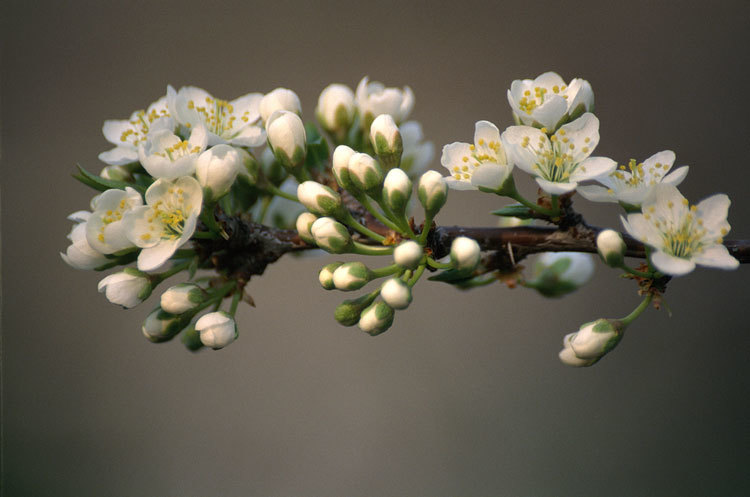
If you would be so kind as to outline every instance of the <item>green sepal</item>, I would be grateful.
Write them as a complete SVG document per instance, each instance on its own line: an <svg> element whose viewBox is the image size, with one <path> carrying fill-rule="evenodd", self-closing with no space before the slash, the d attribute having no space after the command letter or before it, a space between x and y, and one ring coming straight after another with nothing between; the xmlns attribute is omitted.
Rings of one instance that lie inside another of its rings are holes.
<svg viewBox="0 0 750 497"><path fill-rule="evenodd" d="M355 299L344 300L334 311L334 318L343 326L355 326L359 321L362 311L372 303L377 296L377 293L370 293Z"/></svg>
<svg viewBox="0 0 750 497"><path fill-rule="evenodd" d="M534 219L539 216L532 210L520 204L512 204L492 212L490 213L497 216L508 217L516 217L522 219Z"/></svg>
<svg viewBox="0 0 750 497"><path fill-rule="evenodd" d="M305 124L305 129L307 140L307 154L305 158L305 168L309 171L323 171L328 167L329 155L329 146L327 141L318 131L314 123L310 122Z"/></svg>
<svg viewBox="0 0 750 497"><path fill-rule="evenodd" d="M461 282L465 282L474 276L474 269L469 270L465 269L460 270L456 269L450 269L441 272L436 275L429 277L427 280L443 282L451 284L460 284Z"/></svg>
<svg viewBox="0 0 750 497"><path fill-rule="evenodd" d="M181 341L189 351L196 352L200 350L204 347L200 339L200 333L196 330L194 326L190 326L184 330L181 336Z"/></svg>
<svg viewBox="0 0 750 497"><path fill-rule="evenodd" d="M197 271L199 263L199 257L194 257L191 261L191 262L187 269L189 277L188 279L191 280L193 279Z"/></svg>
<svg viewBox="0 0 750 497"><path fill-rule="evenodd" d="M110 189L124 189L129 186L133 188L143 195L146 189L142 186L132 183L121 181L109 180L93 174L89 172L79 165L76 165L79 171L78 174L74 174L73 177L82 183L96 190L103 192Z"/></svg>

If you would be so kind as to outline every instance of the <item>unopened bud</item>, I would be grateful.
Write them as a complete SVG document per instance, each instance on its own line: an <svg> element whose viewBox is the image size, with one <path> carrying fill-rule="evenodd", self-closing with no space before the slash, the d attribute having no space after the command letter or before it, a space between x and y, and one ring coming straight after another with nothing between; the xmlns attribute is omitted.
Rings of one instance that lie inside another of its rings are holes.
<svg viewBox="0 0 750 497"><path fill-rule="evenodd" d="M405 213L408 202L412 192L412 182L404 171L399 168L393 168L386 175L383 185L383 197L385 202L389 209L399 216Z"/></svg>
<svg viewBox="0 0 750 497"><path fill-rule="evenodd" d="M405 241L398 245L394 250L393 257L396 264L406 269L410 269L412 270L417 268L423 257L424 253L423 249L416 241L408 240L410 241Z"/></svg>
<svg viewBox="0 0 750 497"><path fill-rule="evenodd" d="M570 333L563 338L563 349L559 352L558 356L561 362L569 366L576 367L586 367L591 365L598 361L598 359L582 359L577 357L570 343L572 338L575 337L576 333Z"/></svg>
<svg viewBox="0 0 750 497"><path fill-rule="evenodd" d="M569 342L572 349L578 358L586 360L597 359L603 356L615 347L621 339L624 327L620 321L607 319L599 319L593 322L582 325L579 330L571 338Z"/></svg>
<svg viewBox="0 0 750 497"><path fill-rule="evenodd" d="M309 244L315 244L314 238L311 231L312 224L319 218L313 214L309 212L303 212L297 217L296 224L296 229L301 239L305 242Z"/></svg>
<svg viewBox="0 0 750 497"><path fill-rule="evenodd" d="M334 315L337 322L344 326L353 326L359 322L363 310L369 306L373 302L376 297L371 294L367 294L355 299L343 301L335 310Z"/></svg>
<svg viewBox="0 0 750 497"><path fill-rule="evenodd" d="M362 262L348 262L338 267L333 273L333 282L336 289L343 291L351 291L360 289L368 283L371 279L371 272Z"/></svg>
<svg viewBox="0 0 750 497"><path fill-rule="evenodd" d="M462 271L473 271L479 263L480 255L481 250L477 242L471 238L460 236L453 240L451 245L450 256L451 261L455 269Z"/></svg>
<svg viewBox="0 0 750 497"><path fill-rule="evenodd" d="M287 178L289 174L288 172L275 157L273 151L270 146L265 148L261 156L261 169L266 179L273 184L278 186Z"/></svg>
<svg viewBox="0 0 750 497"><path fill-rule="evenodd" d="M319 96L318 103L316 110L316 116L323 129L335 136L342 137L346 134L353 122L355 112L354 93L348 86L341 84L331 84L324 89Z"/></svg>
<svg viewBox="0 0 750 497"><path fill-rule="evenodd" d="M201 342L206 346L215 349L219 349L225 347L234 341L237 336L237 331L236 324L232 316L224 311L216 311L204 315L195 323L195 329L199 332Z"/></svg>
<svg viewBox="0 0 750 497"><path fill-rule="evenodd" d="M424 208L427 217L433 217L440 210L447 200L447 186L441 174L436 171L430 170L423 174L420 178L418 186L418 197L420 202ZM425 229L430 229L426 225Z"/></svg>
<svg viewBox="0 0 750 497"><path fill-rule="evenodd" d="M610 229L606 229L599 233L596 240L597 249L603 261L610 267L621 267L624 261L624 255L626 250L626 246L621 234L614 230Z"/></svg>
<svg viewBox="0 0 750 497"><path fill-rule="evenodd" d="M321 216L330 216L337 217L341 215L343 210L341 198L339 194L328 187L313 181L305 181L298 186L297 195L300 202L312 213Z"/></svg>
<svg viewBox="0 0 750 497"><path fill-rule="evenodd" d="M204 192L204 199L209 202L217 200L227 194L231 188L242 165L242 158L236 149L226 144L220 144L210 148L197 157L195 174Z"/></svg>
<svg viewBox="0 0 750 497"><path fill-rule="evenodd" d="M346 227L342 224L329 217L322 217L315 221L311 226L311 230L315 243L322 249L335 254L348 252L352 245L352 239Z"/></svg>
<svg viewBox="0 0 750 497"><path fill-rule="evenodd" d="M306 134L303 122L299 116L295 113L283 110L280 110L273 113L269 118L266 124L269 145L270 145L277 160L287 169L292 169L303 164L306 156Z"/></svg>
<svg viewBox="0 0 750 497"><path fill-rule="evenodd" d="M332 158L332 172L338 184L343 188L350 191L354 191L354 185L350 177L349 166L349 162L351 158L356 152L351 148L345 145L339 145L334 150Z"/></svg>
<svg viewBox="0 0 750 497"><path fill-rule="evenodd" d="M535 268L536 277L527 283L546 297L559 297L576 290L588 282L593 277L594 267L591 254L572 252L545 252L538 258Z"/></svg>
<svg viewBox="0 0 750 497"><path fill-rule="evenodd" d="M411 288L399 278L390 278L383 286L381 290L381 296L387 305L394 309L404 309L408 307L412 300Z"/></svg>
<svg viewBox="0 0 750 497"><path fill-rule="evenodd" d="M370 128L370 139L374 150L380 160L386 169L390 169L399 165L403 151L403 143L401 134L392 116L388 114L380 114L373 122Z"/></svg>
<svg viewBox="0 0 750 497"><path fill-rule="evenodd" d="M185 346L189 350L195 352L203 348L204 346L200 339L200 333L196 330L194 326L190 326L184 330L184 331L181 335L181 341Z"/></svg>
<svg viewBox="0 0 750 497"><path fill-rule="evenodd" d="M379 335L389 329L393 322L394 314L394 310L384 302L375 302L365 309L362 313L358 324L361 330L373 336Z"/></svg>
<svg viewBox="0 0 750 497"><path fill-rule="evenodd" d="M246 150L240 147L233 147L236 152L240 155L240 163L238 169L238 175L244 177L248 180L249 184L253 185L257 183L260 168L260 164L256 158Z"/></svg>
<svg viewBox="0 0 750 497"><path fill-rule="evenodd" d="M142 334L151 341L157 343L167 341L175 336L190 323L190 316L185 314L181 315L176 315L169 313L158 307L148 315L142 326Z"/></svg>
<svg viewBox="0 0 750 497"><path fill-rule="evenodd" d="M367 154L363 153L354 153L350 158L348 166L349 176L355 189L369 193L378 191L381 188L384 177L382 169L376 160Z"/></svg>
<svg viewBox="0 0 750 497"><path fill-rule="evenodd" d="M132 308L139 304L144 300L149 297L152 291L152 286L151 281L147 274L132 268L125 268L124 270L110 275L104 278L98 283L98 292L104 292L107 299L111 302L126 308Z"/></svg>
<svg viewBox="0 0 750 497"><path fill-rule="evenodd" d="M264 123L267 123L272 114L277 111L288 111L301 116L301 104L298 96L294 91L284 88L277 88L265 95L261 100L259 106L260 115Z"/></svg>
<svg viewBox="0 0 750 497"><path fill-rule="evenodd" d="M102 178L115 181L121 181L128 182L132 180L132 175L130 170L126 167L122 165L111 165L103 168L100 174Z"/></svg>
<svg viewBox="0 0 750 497"><path fill-rule="evenodd" d="M318 278L321 285L324 289L328 290L332 290L336 287L334 283L333 276L335 270L343 264L343 262L335 262L325 265L319 272Z"/></svg>
<svg viewBox="0 0 750 497"><path fill-rule="evenodd" d="M174 314L181 314L197 307L204 299L204 291L198 285L191 283L181 283L173 286L169 288L162 294L160 304L162 309L167 312Z"/></svg>

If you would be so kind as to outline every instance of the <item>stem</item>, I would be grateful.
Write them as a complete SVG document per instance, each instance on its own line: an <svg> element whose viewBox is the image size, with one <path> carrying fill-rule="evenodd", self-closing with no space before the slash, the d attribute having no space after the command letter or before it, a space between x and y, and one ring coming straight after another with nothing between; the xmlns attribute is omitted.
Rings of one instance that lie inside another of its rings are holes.
<svg viewBox="0 0 750 497"><path fill-rule="evenodd" d="M383 224L392 230L406 236L400 227L381 213L372 204L369 199L366 195L362 194L355 197L362 205L366 209L377 219Z"/></svg>
<svg viewBox="0 0 750 497"><path fill-rule="evenodd" d="M152 276L153 280L153 287L159 284L165 280L181 271L186 269L192 264L192 259L190 259L181 263L173 265L170 269L162 273L156 274Z"/></svg>
<svg viewBox="0 0 750 497"><path fill-rule="evenodd" d="M242 295L242 291L238 289L233 296L233 297L229 313L232 317L234 317L236 313L238 305L241 299Z"/></svg>
<svg viewBox="0 0 750 497"><path fill-rule="evenodd" d="M376 200L378 204L383 210L386 216L392 220L401 228L400 233L406 236L411 235L411 238L415 238L415 235L411 229L405 215L396 215L388 206L384 199L383 192L381 190L380 198Z"/></svg>
<svg viewBox="0 0 750 497"><path fill-rule="evenodd" d="M392 274L398 273L404 269L396 264L391 265L380 268L371 270L371 274L373 278L379 278L391 275Z"/></svg>
<svg viewBox="0 0 750 497"><path fill-rule="evenodd" d="M221 236L223 238L228 240L229 236L219 224L214 215L214 209L217 202L210 202L205 205L203 210L201 213L201 218L204 223L209 229L212 232Z"/></svg>
<svg viewBox="0 0 750 497"><path fill-rule="evenodd" d="M627 316L619 320L625 326L629 325L633 321L639 317L646 308L647 308L653 297L653 294L649 293L637 307Z"/></svg>
<svg viewBox="0 0 750 497"><path fill-rule="evenodd" d="M262 224L267 214L270 205L274 197L270 196L265 196L262 201L261 211L259 215L258 223Z"/></svg>
<svg viewBox="0 0 750 497"><path fill-rule="evenodd" d="M372 239L382 243L385 239L385 237L367 228L360 223L353 217L349 211L345 211L345 216L343 221L349 225L354 229L360 233Z"/></svg>
<svg viewBox="0 0 750 497"><path fill-rule="evenodd" d="M420 245L424 246L432 224L434 216L430 215L426 215L422 231L419 236L418 241Z"/></svg>
<svg viewBox="0 0 750 497"><path fill-rule="evenodd" d="M394 252L392 247L379 246L371 246L367 245L354 241L353 242L353 253L363 255L371 255L375 256L384 255L390 255Z"/></svg>
<svg viewBox="0 0 750 497"><path fill-rule="evenodd" d="M407 284L410 288L414 286L418 281L424 272L426 267L424 264L418 267L411 278L407 283Z"/></svg>
<svg viewBox="0 0 750 497"><path fill-rule="evenodd" d="M231 289L236 287L236 282L230 282L225 285L219 289L219 290L193 310L195 314L208 307L213 304L217 304L216 311L221 303L221 301L224 297Z"/></svg>
<svg viewBox="0 0 750 497"><path fill-rule="evenodd" d="M530 209L536 212L549 217L556 217L557 212L542 207L528 200L519 193L515 185L515 182L511 182L508 186L505 195L512 199L513 199ZM553 195L556 202L558 196Z"/></svg>
<svg viewBox="0 0 750 497"><path fill-rule="evenodd" d="M452 263L442 263L438 262L432 258L431 257L427 257L426 261L429 266L435 269L450 269L453 267Z"/></svg>
<svg viewBox="0 0 750 497"><path fill-rule="evenodd" d="M555 216L559 216L560 212L559 200L559 196L555 194L552 194L550 198L552 206L552 210L555 214Z"/></svg>
<svg viewBox="0 0 750 497"><path fill-rule="evenodd" d="M281 190L271 183L266 183L265 188L268 192L294 202L299 202L297 196L292 194L287 193Z"/></svg>
<svg viewBox="0 0 750 497"><path fill-rule="evenodd" d="M639 271L630 267L623 263L619 268L630 274L634 275L638 277L651 279L655 277L655 274L652 272L645 272Z"/></svg>

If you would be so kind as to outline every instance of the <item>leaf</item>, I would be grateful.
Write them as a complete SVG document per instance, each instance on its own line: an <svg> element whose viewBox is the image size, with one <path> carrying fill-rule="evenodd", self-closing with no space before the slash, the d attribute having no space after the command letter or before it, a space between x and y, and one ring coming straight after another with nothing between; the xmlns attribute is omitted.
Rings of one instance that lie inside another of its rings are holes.
<svg viewBox="0 0 750 497"><path fill-rule="evenodd" d="M102 192L111 189L124 189L129 186L133 188L143 195L147 189L143 186L128 182L113 180L109 180L93 174L87 171L82 166L77 165L79 172L78 174L74 174L73 177L89 187Z"/></svg>
<svg viewBox="0 0 750 497"><path fill-rule="evenodd" d="M508 217L516 217L522 219L533 219L538 218L538 214L537 214L532 210L520 204L512 204L495 211L491 212L491 214L499 216Z"/></svg>
<svg viewBox="0 0 750 497"><path fill-rule="evenodd" d="M470 279L473 277L474 270L464 270L450 269L442 272L434 276L429 277L428 280L433 281L438 281L453 284Z"/></svg>
<svg viewBox="0 0 750 497"><path fill-rule="evenodd" d="M324 170L328 167L329 151L329 146L327 140L320 134L315 126L312 122L308 122L305 127L307 138L307 153L305 163L305 167L309 170Z"/></svg>

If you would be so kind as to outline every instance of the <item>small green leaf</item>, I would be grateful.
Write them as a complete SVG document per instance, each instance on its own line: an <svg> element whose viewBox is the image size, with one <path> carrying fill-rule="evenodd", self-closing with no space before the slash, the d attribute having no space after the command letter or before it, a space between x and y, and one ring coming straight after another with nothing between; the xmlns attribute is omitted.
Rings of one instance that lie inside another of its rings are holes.
<svg viewBox="0 0 750 497"><path fill-rule="evenodd" d="M539 216L532 210L520 204L513 204L504 207L498 210L491 212L491 214L499 216L508 217L516 217L522 219L534 219Z"/></svg>
<svg viewBox="0 0 750 497"><path fill-rule="evenodd" d="M73 177L88 186L101 192L111 189L123 189L129 186L143 194L145 193L146 188L138 184L121 181L109 180L93 174L87 171L82 166L77 165L79 172L77 175L73 175Z"/></svg>
<svg viewBox="0 0 750 497"><path fill-rule="evenodd" d="M473 270L465 270L449 269L438 274L434 276L429 277L428 280L433 281L437 281L449 283L454 284L473 278Z"/></svg>

